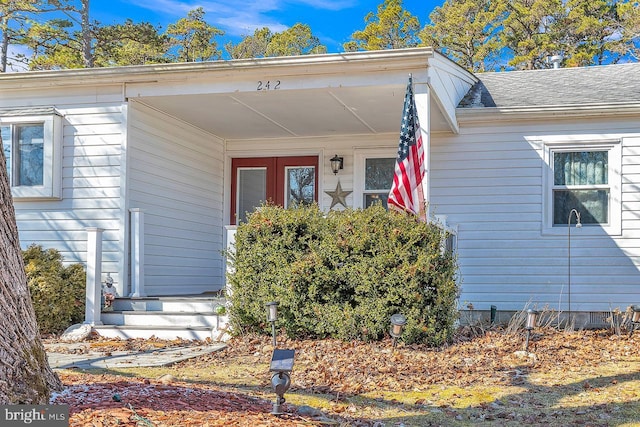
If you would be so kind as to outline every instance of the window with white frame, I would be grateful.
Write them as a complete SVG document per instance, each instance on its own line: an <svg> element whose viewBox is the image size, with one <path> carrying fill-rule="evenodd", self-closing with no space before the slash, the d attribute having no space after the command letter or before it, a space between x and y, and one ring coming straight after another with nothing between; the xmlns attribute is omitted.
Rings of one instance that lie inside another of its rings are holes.
<svg viewBox="0 0 640 427"><path fill-rule="evenodd" d="M356 172L354 176L354 207L359 208L365 208L376 203L381 203L386 209L388 196L393 182L395 164L396 160L394 149L359 149L355 151L354 161L354 165Z"/></svg>
<svg viewBox="0 0 640 427"><path fill-rule="evenodd" d="M568 227L570 214L573 209L580 213L581 223L586 226L598 226L613 234L620 234L621 212L621 145L619 140L604 141L599 140L591 142L587 141L582 143L572 142L547 144L547 156L549 168L547 184L546 228Z"/></svg>
<svg viewBox="0 0 640 427"><path fill-rule="evenodd" d="M36 116L8 116L0 117L0 135L2 139L2 146L6 161L6 167L14 198L60 198L60 185L61 167L59 159L61 142L60 129L60 119L58 115Z"/></svg>
<svg viewBox="0 0 640 427"><path fill-rule="evenodd" d="M396 158L365 158L364 177L363 206L365 208L377 203L381 203L386 209L389 192L392 186L393 182L395 162Z"/></svg>

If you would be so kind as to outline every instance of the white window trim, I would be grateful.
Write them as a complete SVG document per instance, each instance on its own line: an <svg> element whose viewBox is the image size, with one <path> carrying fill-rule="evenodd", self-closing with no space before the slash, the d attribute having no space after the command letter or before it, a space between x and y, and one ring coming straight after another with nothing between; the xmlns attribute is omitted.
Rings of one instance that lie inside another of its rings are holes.
<svg viewBox="0 0 640 427"><path fill-rule="evenodd" d="M362 209L363 205L365 180L365 169L366 159L379 158L397 158L397 146L393 147L385 148L363 149L358 149L354 150L354 168L353 207L356 209Z"/></svg>
<svg viewBox="0 0 640 427"><path fill-rule="evenodd" d="M544 158L543 179L542 235L567 235L567 227L553 227L553 152L558 151L608 151L608 181L610 190L609 201L608 224L598 225L586 225L580 229L580 235L601 235L603 230L607 235L621 235L622 199L622 143L621 138L591 137L551 138L541 140Z"/></svg>
<svg viewBox="0 0 640 427"><path fill-rule="evenodd" d="M63 138L62 127L62 118L56 114L49 115L19 116L0 117L0 125L27 124L31 123L35 124L42 123L44 132L43 185L39 186L12 186L12 195L14 199L21 200L25 200L60 199L62 190L62 142Z"/></svg>

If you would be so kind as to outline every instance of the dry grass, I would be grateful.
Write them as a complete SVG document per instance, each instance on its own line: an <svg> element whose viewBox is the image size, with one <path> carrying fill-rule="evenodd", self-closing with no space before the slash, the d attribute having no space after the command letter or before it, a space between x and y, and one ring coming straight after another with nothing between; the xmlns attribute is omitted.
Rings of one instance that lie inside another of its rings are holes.
<svg viewBox="0 0 640 427"><path fill-rule="evenodd" d="M439 349L400 345L394 350L389 343L345 343L333 340L281 341L279 347L296 349L296 363L292 374L293 386L287 394L288 409L295 419L276 419L272 425L300 425L302 417L296 418L296 408L305 405L323 411L325 424L371 426L423 426L510 425L640 426L640 331L631 336L603 331L563 331L547 328L533 334L529 354L522 352L523 334L491 329L480 335L461 336L455 344ZM155 379L169 373L179 381L194 385L211 387L268 401L274 396L269 387L269 363L272 350L269 337L240 337L231 341L225 350L165 368L113 370L108 373L128 377ZM244 415L237 425L250 424L250 415Z"/></svg>

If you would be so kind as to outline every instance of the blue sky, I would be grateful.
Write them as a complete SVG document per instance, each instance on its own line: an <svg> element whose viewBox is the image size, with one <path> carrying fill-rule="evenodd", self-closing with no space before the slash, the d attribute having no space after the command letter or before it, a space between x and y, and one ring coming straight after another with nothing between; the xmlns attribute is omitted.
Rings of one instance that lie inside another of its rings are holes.
<svg viewBox="0 0 640 427"><path fill-rule="evenodd" d="M90 11L92 18L106 25L123 22L129 17L135 22L146 21L166 29L167 25L185 16L189 10L201 6L206 10L205 18L208 23L225 31L225 36L218 39L221 47L228 41L238 42L243 35L252 34L256 28L268 27L274 32L279 32L299 22L309 25L314 35L320 38L321 43L327 46L328 52L341 52L343 43L349 40L352 33L365 27L364 18L368 12L376 12L378 6L383 0L366 1L350 0L227 0L209 1L187 0L92 0ZM435 7L442 4L445 0L403 0L403 7L419 18L422 27L428 22L428 16Z"/></svg>

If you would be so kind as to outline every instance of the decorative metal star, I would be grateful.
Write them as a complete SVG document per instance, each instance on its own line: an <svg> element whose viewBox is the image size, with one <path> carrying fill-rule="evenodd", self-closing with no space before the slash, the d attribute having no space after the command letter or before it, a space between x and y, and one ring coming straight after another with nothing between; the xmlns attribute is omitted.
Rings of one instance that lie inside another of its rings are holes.
<svg viewBox="0 0 640 427"><path fill-rule="evenodd" d="M342 189L340 181L338 181L335 191L325 191L325 193L332 197L332 201L330 206L330 210L331 209L338 204L342 204L346 208L347 206L346 201L346 197L353 192L351 191L345 191Z"/></svg>

